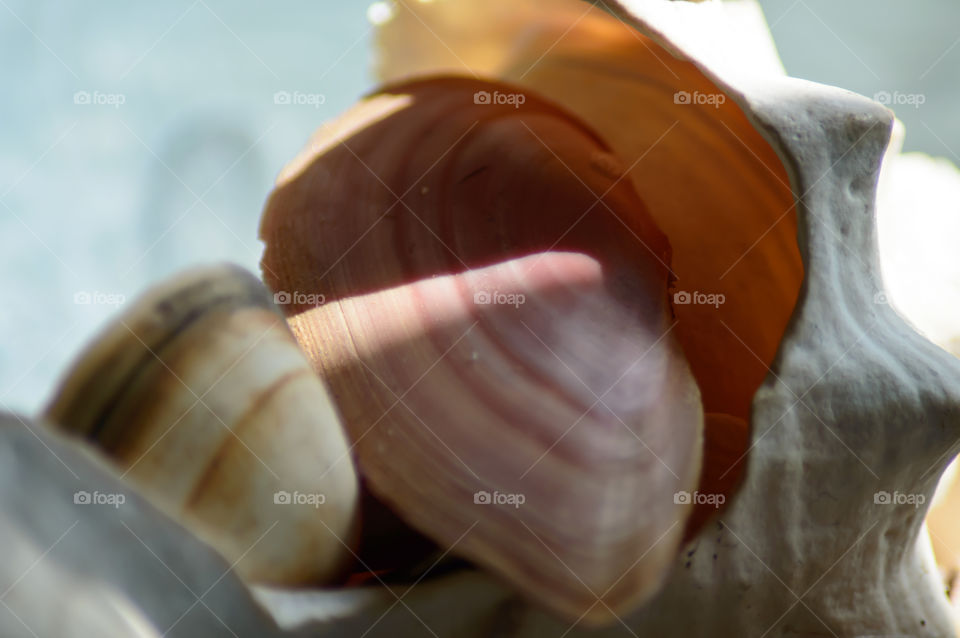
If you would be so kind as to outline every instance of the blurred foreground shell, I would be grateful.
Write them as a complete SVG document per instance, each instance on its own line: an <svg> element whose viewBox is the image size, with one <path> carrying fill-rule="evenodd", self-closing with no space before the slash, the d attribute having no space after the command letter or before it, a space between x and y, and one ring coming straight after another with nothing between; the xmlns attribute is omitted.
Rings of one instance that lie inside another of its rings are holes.
<svg viewBox="0 0 960 638"><path fill-rule="evenodd" d="M692 504L676 494L695 491L700 472L702 413L698 391L674 336L669 300L669 247L607 146L579 121L531 93L520 94L511 86L458 78L436 78L384 89L324 128L284 174L267 207L261 230L266 246L263 265L267 285L298 302L285 307L294 333L333 392L370 488L413 525L453 551L495 571L538 600L573 619L607 623L655 591L677 550Z"/></svg>
<svg viewBox="0 0 960 638"><path fill-rule="evenodd" d="M277 638L283 635L255 600L253 594L222 556L156 507L129 483L121 480L102 454L51 427L16 415L0 412L0 544L4 557L0 565L0 589L4 594L0 613L0 636L7 638ZM109 505L98 499L81 499L83 495L110 497Z"/></svg>
<svg viewBox="0 0 960 638"><path fill-rule="evenodd" d="M235 267L219 266L193 270L156 287L135 302L80 356L45 413L46 420L91 441L114 461L123 474L232 560L242 575L258 582L285 583L323 582L338 574L350 557L345 547L355 535L358 485L339 421L321 382L311 370L262 284L247 272Z"/></svg>

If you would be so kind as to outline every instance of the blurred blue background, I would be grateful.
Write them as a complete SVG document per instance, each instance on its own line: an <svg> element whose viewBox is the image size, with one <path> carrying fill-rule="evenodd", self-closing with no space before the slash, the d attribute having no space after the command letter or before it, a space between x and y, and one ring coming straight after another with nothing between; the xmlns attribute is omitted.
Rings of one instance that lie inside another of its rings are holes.
<svg viewBox="0 0 960 638"><path fill-rule="evenodd" d="M335 116L373 86L367 3L296 0L268 3L245 0L174 0L165 3L59 0L0 0L0 50L6 94L0 105L0 247L2 251L0 334L0 408L31 412L40 407L71 358L122 305L153 282L190 264L229 259L257 272L261 247L256 235L259 215L275 176L321 121ZM906 147L959 161L960 121L954 116L960 103L960 6L947 2L773 0L762 2L790 74L842 86L866 95L923 96L923 103L892 104L908 129Z"/></svg>

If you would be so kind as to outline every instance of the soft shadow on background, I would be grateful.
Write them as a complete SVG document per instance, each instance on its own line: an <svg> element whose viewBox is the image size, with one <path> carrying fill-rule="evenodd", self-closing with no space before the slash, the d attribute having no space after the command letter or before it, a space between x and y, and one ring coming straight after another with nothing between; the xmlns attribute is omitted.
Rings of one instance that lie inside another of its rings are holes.
<svg viewBox="0 0 960 638"><path fill-rule="evenodd" d="M365 2L286 0L282 4L237 0L176 0L166 3L134 3L104 0L93 5L75 0L0 0L0 55L6 98L0 102L0 248L4 253L0 284L3 301L0 321L0 408L31 412L39 408L66 364L102 324L149 284L191 264L229 259L257 272L261 248L256 232L260 211L276 174L320 123L344 110L372 86L369 26ZM766 0L762 3L789 74L840 86L889 102L907 126L906 149L922 151L960 163L960 120L954 116L960 104L960 5L946 1L909 4L895 1Z"/></svg>

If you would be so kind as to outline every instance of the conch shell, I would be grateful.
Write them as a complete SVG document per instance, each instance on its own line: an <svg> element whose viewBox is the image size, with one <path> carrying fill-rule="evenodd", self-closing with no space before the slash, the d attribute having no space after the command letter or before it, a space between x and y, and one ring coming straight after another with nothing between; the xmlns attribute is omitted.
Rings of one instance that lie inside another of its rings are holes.
<svg viewBox="0 0 960 638"><path fill-rule="evenodd" d="M580 118L617 156L653 220L672 244L673 293L723 294L725 301L712 307L674 298L678 340L703 396L706 420L703 475L722 480L741 460L747 470L718 519L690 527L692 535L662 583L653 570L634 583L644 595L619 594L613 606L596 590L596 605L571 619L549 614L478 572L425 579L404 593L400 610L392 596L360 600L334 631L384 631L386 635L474 636L579 635L581 621L619 621L595 635L676 636L952 635L953 625L922 523L939 474L959 448L960 362L916 332L882 298L874 217L875 187L894 118L880 105L845 91L784 77L757 25L763 22L753 2L613 2L609 12L575 1L439 1L390 5L393 15L380 26L382 79L395 82L453 74L511 81L489 105L507 108L510 94L551 101ZM405 405L410 387L396 380L417 381L444 351L429 339L422 316L439 307L444 318L481 281L520 286L511 236L499 236L504 263L457 263L459 232L469 238L472 219L451 214L447 226L421 223L435 234L429 253L445 270L399 254L423 246L418 195L439 202L466 179L439 149L405 144L397 154L394 141L427 138L445 121L427 117L419 130L385 128L419 103L412 84L392 85L316 139L283 175L266 215L264 276L270 286L300 285L307 294L326 284L333 306L289 308L295 332L344 409L362 472L370 472L373 485L409 520L454 550L469 546L473 529L454 539L441 535L428 499L441 488L419 478L409 486L386 485L388 457L425 449L431 435L411 429L418 411L450 400L472 415L477 408L455 391ZM522 581L502 559L502 548L477 545L463 553L569 617L583 602L562 582L552 591ZM341 182L357 196L352 210L347 193L328 201L345 165L352 172L358 163L370 169L370 182ZM447 462L444 432L435 432L433 458L444 463L432 476L464 478L466 471ZM356 256L344 239L388 234L379 224L406 230L390 242L372 242ZM445 363L449 388L479 375L466 359ZM369 280L347 262L362 258L369 267L382 259L393 279ZM416 189L433 160L446 170L422 193ZM553 551L536 574L562 573L565 559ZM496 190L476 192L478 207L489 196L494 210L511 206ZM713 457L739 433L750 441L726 449L721 469L709 469ZM404 409L415 415L371 424L370 414ZM537 540L519 535L495 540L531 550ZM481 126L463 135L470 145L482 144L487 134ZM549 206L522 210L551 224ZM436 99L454 119L467 108ZM359 394L370 391L380 405L359 406ZM654 294L643 301L657 318L662 311ZM663 409L675 407L683 393L666 393ZM566 254L550 271L571 273ZM354 228L351 214L369 222L369 228ZM635 555L622 557L628 575ZM347 162L324 164L332 153ZM394 215L381 204L396 200ZM587 507L571 516L597 514Z"/></svg>

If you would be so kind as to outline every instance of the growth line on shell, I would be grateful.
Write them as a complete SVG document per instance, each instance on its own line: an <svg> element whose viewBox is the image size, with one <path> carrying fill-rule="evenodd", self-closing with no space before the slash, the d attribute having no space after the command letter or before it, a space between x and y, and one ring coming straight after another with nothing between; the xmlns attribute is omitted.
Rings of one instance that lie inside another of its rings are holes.
<svg viewBox="0 0 960 638"><path fill-rule="evenodd" d="M376 226L381 222L394 207L398 203L408 210L444 247L453 257L457 259L464 268L469 270L469 266L439 237L403 199L417 186L450 151L454 149L460 142L479 122L474 122L451 144L437 158L399 197L395 192L344 140L338 140L338 144L350 152L359 163L397 200L391 204L358 239L351 244L324 272L318 279L322 279L341 262L354 247ZM325 124L320 128L326 128Z"/></svg>
<svg viewBox="0 0 960 638"><path fill-rule="evenodd" d="M538 136L521 118L520 121L546 149L551 152L554 156L596 199L584 212L544 253L549 252L560 243L567 234L572 231L587 214L593 210L597 203L601 203L613 217L631 233L643 247L655 257L661 264L665 266L674 278L678 277L673 271L669 264L664 263L635 232L602 199L626 176L654 149L679 122L678 119L660 135L626 170L622 172L604 192L598 198L585 182Z"/></svg>
<svg viewBox="0 0 960 638"><path fill-rule="evenodd" d="M397 400L404 407L421 423L425 429L433 435L456 460L460 462L467 471L480 482L481 479L472 468L441 439L405 401L397 395L375 371L361 359L358 359L362 366L380 382Z"/></svg>
<svg viewBox="0 0 960 638"><path fill-rule="evenodd" d="M122 318L119 323L196 399L195 403L148 448L123 474L121 478L131 471L146 455L155 446L172 430L175 425L199 403L256 459L276 479L280 478L230 427L226 425L219 415L202 400L217 384L228 373L245 358L264 337L282 320L278 319L265 330L229 367L200 397L164 362L162 358L147 345L129 326Z"/></svg>
<svg viewBox="0 0 960 638"><path fill-rule="evenodd" d="M633 362L609 388L566 430L562 434L551 446L547 448L535 462L525 471L519 477L522 481L542 460L546 456L551 452L574 427L579 424L602 399L607 394L637 365L671 332L678 322L675 320L673 324L652 344L648 348L637 360ZM675 478L678 478L671 468L668 466L654 453L654 455ZM524 324L529 331L531 329Z"/></svg>
<svg viewBox="0 0 960 638"><path fill-rule="evenodd" d="M398 399L359 436L355 439L344 453L340 455L320 477L321 479L338 464L343 458L347 458L353 450L366 436L370 432L391 412L393 408L397 405L428 375L447 355L461 341L468 335L480 321L475 321L458 339L441 354L421 376L417 378L414 382Z"/></svg>
<svg viewBox="0 0 960 638"><path fill-rule="evenodd" d="M562 366L592 394L596 400L591 406L587 413L599 403L611 413L637 441L641 444L679 481L679 477L675 472L661 457L654 452L640 436L621 419L619 415L604 402L603 398L617 386L620 380L634 368L672 329L676 322L662 335L636 361L632 363L610 387L599 397L585 381L571 369L567 363L522 320L519 321L550 354L560 362ZM529 473L531 466L521 477ZM541 456L538 462L544 457Z"/></svg>
<svg viewBox="0 0 960 638"><path fill-rule="evenodd" d="M599 197L583 180L549 145L529 127L521 117L520 122L555 158L582 185L596 200L572 226L551 246L549 250L556 246L566 235L598 202L630 232L639 243L675 278L678 277L669 264L664 262L657 253L648 246L620 217L603 199L626 175L676 127L680 121L676 121L654 141L642 155L635 160L628 171L624 171Z"/></svg>
<svg viewBox="0 0 960 638"><path fill-rule="evenodd" d="M403 203L403 199L432 169L473 127L471 126L461 137L442 154L438 158L418 179L413 182L414 186L409 187L401 196L397 195L382 179L350 146L345 140L338 140L338 144L347 150L395 199L373 223L336 258L317 279L322 280L345 258L349 255L356 246L383 220L398 203ZM275 277L278 276L264 263L263 267ZM325 123L320 126L321 130L328 129L329 125ZM454 254L455 257L460 258Z"/></svg>

